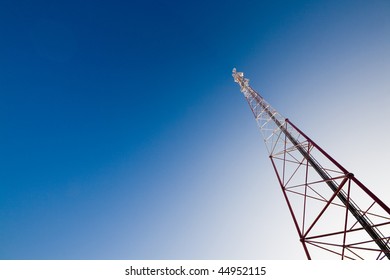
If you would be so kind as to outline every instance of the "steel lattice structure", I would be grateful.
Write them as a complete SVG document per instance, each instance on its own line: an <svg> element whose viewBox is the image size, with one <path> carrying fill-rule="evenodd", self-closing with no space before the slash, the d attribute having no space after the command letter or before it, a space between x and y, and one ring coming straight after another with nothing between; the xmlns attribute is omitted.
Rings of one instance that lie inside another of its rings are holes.
<svg viewBox="0 0 390 280"><path fill-rule="evenodd" d="M290 120L285 118L269 105L263 97L249 86L249 80L244 78L244 74L233 69L234 81L238 83L256 119L268 151L271 161L306 255L308 259L328 259L332 258L349 259L390 259L390 208L374 194L351 173L347 170L293 124Z"/></svg>

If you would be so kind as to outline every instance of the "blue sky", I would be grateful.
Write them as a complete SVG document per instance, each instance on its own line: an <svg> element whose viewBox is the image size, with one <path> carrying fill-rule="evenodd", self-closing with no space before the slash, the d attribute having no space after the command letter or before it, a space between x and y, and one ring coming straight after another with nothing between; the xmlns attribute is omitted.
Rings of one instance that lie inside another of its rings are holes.
<svg viewBox="0 0 390 280"><path fill-rule="evenodd" d="M390 85L390 1L53 1L4 1L0 4L0 255L1 259L298 259L304 256L255 122L243 97L231 76L232 67L236 67L251 79L251 83L272 105L296 124L365 183L386 202L390 204L390 192L385 180L390 153L385 149L390 137L386 128L389 117Z"/></svg>

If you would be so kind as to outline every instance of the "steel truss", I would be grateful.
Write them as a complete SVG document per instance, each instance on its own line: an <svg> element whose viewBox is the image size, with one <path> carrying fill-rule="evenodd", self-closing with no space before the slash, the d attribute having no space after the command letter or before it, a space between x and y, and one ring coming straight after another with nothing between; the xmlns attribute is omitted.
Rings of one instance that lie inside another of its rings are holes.
<svg viewBox="0 0 390 280"><path fill-rule="evenodd" d="M390 259L390 208L376 196L351 173L349 172L292 123L281 115L266 102L263 97L249 86L249 80L245 78L242 72L237 72L233 69L234 80L238 83L254 115L260 129L279 183L306 255L308 259L329 259L334 257L344 259Z"/></svg>

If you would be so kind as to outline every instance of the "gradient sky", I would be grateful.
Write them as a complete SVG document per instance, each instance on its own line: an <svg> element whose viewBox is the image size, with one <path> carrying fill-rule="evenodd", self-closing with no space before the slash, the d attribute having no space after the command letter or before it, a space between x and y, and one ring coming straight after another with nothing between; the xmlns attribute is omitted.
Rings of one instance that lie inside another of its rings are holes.
<svg viewBox="0 0 390 280"><path fill-rule="evenodd" d="M245 72L251 83L283 115L289 118L389 205L390 189L387 181L390 135L388 130L390 90L390 1L211 1L73 1L20 1L2 0L0 7L0 259L301 259L305 258L253 116L231 75L232 67Z"/></svg>

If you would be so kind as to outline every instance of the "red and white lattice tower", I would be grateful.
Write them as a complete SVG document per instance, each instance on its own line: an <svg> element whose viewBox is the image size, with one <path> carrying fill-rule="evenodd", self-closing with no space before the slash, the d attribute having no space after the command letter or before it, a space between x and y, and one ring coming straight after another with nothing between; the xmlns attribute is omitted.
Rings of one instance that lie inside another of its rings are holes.
<svg viewBox="0 0 390 280"><path fill-rule="evenodd" d="M290 121L282 116L265 101L263 97L249 86L249 80L244 77L243 73L233 70L234 81L238 83L252 111L260 129L279 183L306 255L308 259L329 259L333 258L344 259L390 259L390 208L376 196L352 174L322 149Z"/></svg>

